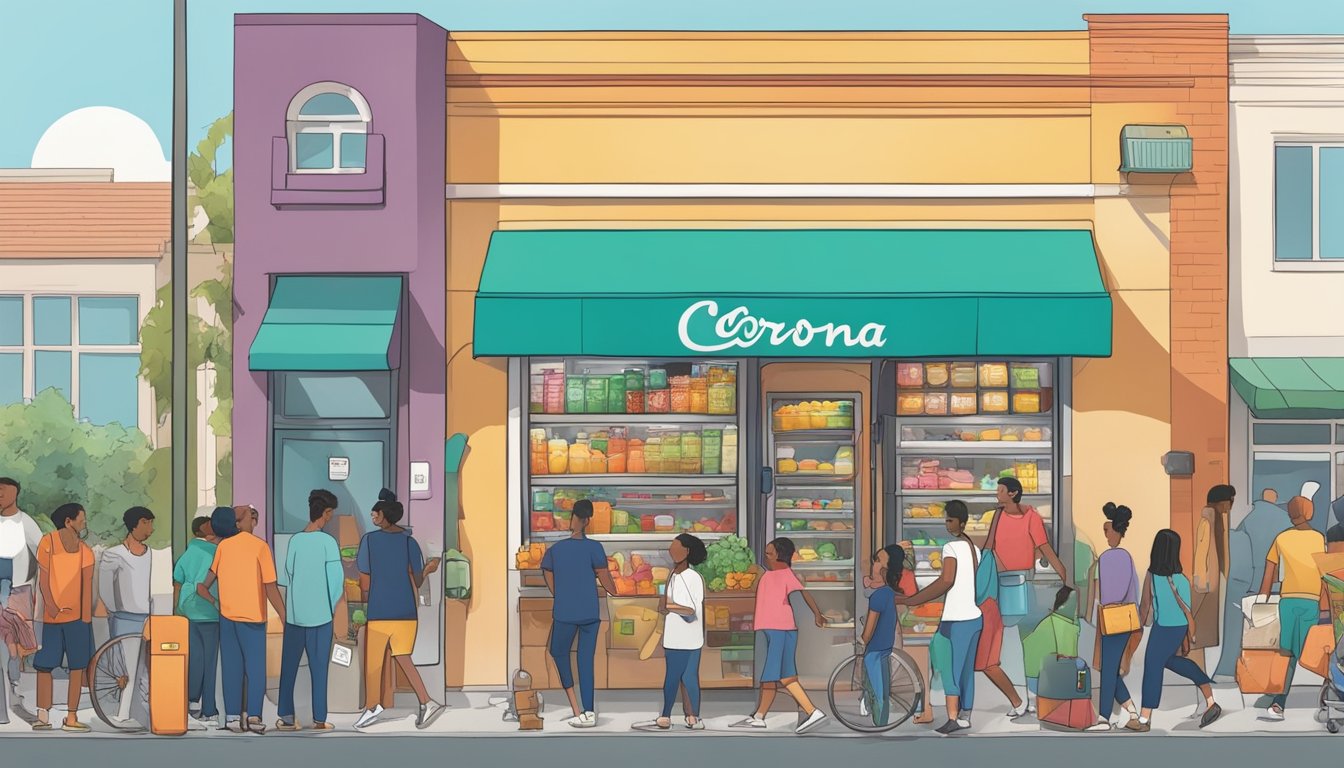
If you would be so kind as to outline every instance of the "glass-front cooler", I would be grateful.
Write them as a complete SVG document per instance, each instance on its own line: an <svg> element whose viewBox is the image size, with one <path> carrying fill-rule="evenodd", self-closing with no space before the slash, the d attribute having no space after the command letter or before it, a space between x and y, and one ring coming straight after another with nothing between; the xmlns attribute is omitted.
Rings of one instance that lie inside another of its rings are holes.
<svg viewBox="0 0 1344 768"><path fill-rule="evenodd" d="M998 506L996 495L1000 477L1017 477L1024 489L1023 505L1034 506L1043 518L1052 543L1059 548L1054 480L1057 426L1054 405L1053 364L1048 362L933 361L896 363L896 414L884 417L884 487L889 524L894 523L898 539L908 545L907 566L913 566L919 589L931 584L941 571L941 549L951 538L946 530L944 509L948 501L960 498L969 508L968 536L980 547L985 543ZM902 612L901 624L906 643L926 642L938 627L942 603L931 603ZM1050 568L1038 561L1034 575L1041 585L1057 579Z"/></svg>
<svg viewBox="0 0 1344 768"><path fill-rule="evenodd" d="M714 558L713 564L737 561L747 527L739 450L743 393L738 389L739 362L727 360L699 360L531 358L524 362L528 373L528 412L525 418L525 539L516 559L523 587L545 591L539 565L548 547L568 536L573 507L581 498L594 502L594 517L588 528L589 537L603 544L618 592L608 632L609 687L641 686L649 679L637 655L672 566L666 552L671 539L684 531L702 539L712 552L733 549L734 558ZM724 568L722 573L706 573L708 650L701 658L705 687L751 686L754 646L742 640L742 627L751 627L753 590L743 568ZM644 662L660 668L660 659Z"/></svg>
<svg viewBox="0 0 1344 768"><path fill-rule="evenodd" d="M832 669L852 651L858 596L856 592L857 544L860 499L857 449L861 435L861 397L856 393L767 394L768 421L766 455L771 458L771 481L767 501L767 529L774 537L789 537L797 548L792 565L821 610L827 626L818 629L806 614L799 616L798 670L805 686L824 685Z"/></svg>

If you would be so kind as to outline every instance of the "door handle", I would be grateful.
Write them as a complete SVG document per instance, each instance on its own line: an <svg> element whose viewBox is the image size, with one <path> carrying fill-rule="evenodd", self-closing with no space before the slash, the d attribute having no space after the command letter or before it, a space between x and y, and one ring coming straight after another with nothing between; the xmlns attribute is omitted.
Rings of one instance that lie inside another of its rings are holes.
<svg viewBox="0 0 1344 768"><path fill-rule="evenodd" d="M763 495L768 495L772 494L774 490L773 477L773 469L767 466L761 468L761 473L760 477L761 485L761 491Z"/></svg>

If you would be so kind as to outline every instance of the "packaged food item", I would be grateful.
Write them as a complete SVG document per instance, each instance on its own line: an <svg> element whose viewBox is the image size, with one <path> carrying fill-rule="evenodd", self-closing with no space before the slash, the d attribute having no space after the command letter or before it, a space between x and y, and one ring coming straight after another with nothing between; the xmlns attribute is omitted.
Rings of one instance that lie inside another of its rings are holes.
<svg viewBox="0 0 1344 768"><path fill-rule="evenodd" d="M590 449L589 462L589 472L593 474L607 474L609 470L607 457L604 452Z"/></svg>
<svg viewBox="0 0 1344 768"><path fill-rule="evenodd" d="M726 381L710 383L708 387L708 413L715 415L730 415L736 412L736 388L735 383Z"/></svg>
<svg viewBox="0 0 1344 768"><path fill-rule="evenodd" d="M585 412L586 394L584 376L573 375L566 378L565 412L572 414L581 414Z"/></svg>
<svg viewBox="0 0 1344 768"><path fill-rule="evenodd" d="M720 473L729 475L737 473L738 439L737 426L729 426L723 431L722 454L722 459L720 467Z"/></svg>
<svg viewBox="0 0 1344 768"><path fill-rule="evenodd" d="M627 429L623 427L614 427L610 433L607 449L607 473L622 474L627 472L628 464L628 446Z"/></svg>
<svg viewBox="0 0 1344 768"><path fill-rule="evenodd" d="M569 449L567 441L563 439L549 439L548 444L548 464L549 474L567 474L569 465Z"/></svg>
<svg viewBox="0 0 1344 768"><path fill-rule="evenodd" d="M593 500L593 515L587 527L587 532L594 534L611 534L613 509L610 502Z"/></svg>
<svg viewBox="0 0 1344 768"><path fill-rule="evenodd" d="M925 394L925 406L924 413L928 415L948 415L948 394L944 392L930 392Z"/></svg>
<svg viewBox="0 0 1344 768"><path fill-rule="evenodd" d="M652 389L645 392L645 409L647 413L669 413L671 406L671 393L669 389L663 388L661 389Z"/></svg>
<svg viewBox="0 0 1344 768"><path fill-rule="evenodd" d="M977 399L975 393L971 392L961 393L955 392L950 394L949 403L949 408L952 415L976 415L978 412Z"/></svg>
<svg viewBox="0 0 1344 768"><path fill-rule="evenodd" d="M615 374L608 377L606 413L616 414L624 413L626 408L625 387L626 377L622 374Z"/></svg>
<svg viewBox="0 0 1344 768"><path fill-rule="evenodd" d="M590 474L590 458L591 454L586 433L579 433L575 443L568 447L569 455L569 474Z"/></svg>
<svg viewBox="0 0 1344 768"><path fill-rule="evenodd" d="M646 389L668 389L669 383L666 369L660 368L651 368L648 373Z"/></svg>
<svg viewBox="0 0 1344 768"><path fill-rule="evenodd" d="M949 383L950 377L949 365L946 363L926 363L924 373L926 386L936 388L946 387Z"/></svg>
<svg viewBox="0 0 1344 768"><path fill-rule="evenodd" d="M1043 430L1040 428L1029 427L1024 429L1023 434L1023 440L1031 442L1039 442L1044 440Z"/></svg>
<svg viewBox="0 0 1344 768"><path fill-rule="evenodd" d="M985 413L1006 413L1009 409L1009 399L1007 391L985 391L981 393L981 410Z"/></svg>
<svg viewBox="0 0 1344 768"><path fill-rule="evenodd" d="M549 414L563 414L565 410L566 389L565 378L562 370L552 368L544 369L543 376L545 392L544 397L544 413Z"/></svg>
<svg viewBox="0 0 1344 768"><path fill-rule="evenodd" d="M690 392L690 376L675 376L670 378L670 413L691 413Z"/></svg>
<svg viewBox="0 0 1344 768"><path fill-rule="evenodd" d="M631 474L643 474L647 473L647 469L645 455L645 446L643 441L638 439L630 439L627 446L627 472Z"/></svg>
<svg viewBox="0 0 1344 768"><path fill-rule="evenodd" d="M530 374L529 397L529 413L534 414L540 414L544 412L545 387L543 374Z"/></svg>
<svg viewBox="0 0 1344 768"><path fill-rule="evenodd" d="M971 363L950 363L950 383L953 388L974 388L977 384L977 374L975 364Z"/></svg>
<svg viewBox="0 0 1344 768"><path fill-rule="evenodd" d="M1040 379L1040 371L1035 365L1023 364L1013 364L1011 367L1011 373L1012 387L1016 389L1039 389L1041 384Z"/></svg>
<svg viewBox="0 0 1344 768"><path fill-rule="evenodd" d="M698 378L690 380L689 397L690 413L695 414L706 414L709 412L708 407L709 398L708 381L706 378Z"/></svg>
<svg viewBox="0 0 1344 768"><path fill-rule="evenodd" d="M1040 394L1036 392L1017 392L1013 394L1013 411L1016 413L1039 413L1041 409L1041 401Z"/></svg>
<svg viewBox="0 0 1344 768"><path fill-rule="evenodd" d="M987 429L980 432L979 437L980 441L1002 441L1002 434L1000 429Z"/></svg>
<svg viewBox="0 0 1344 768"><path fill-rule="evenodd" d="M1009 384L1008 366L1003 363L982 363L979 368L979 383L982 388L1007 388Z"/></svg>
<svg viewBox="0 0 1344 768"><path fill-rule="evenodd" d="M919 415L924 413L925 399L924 393L915 392L917 393L899 393L897 399L897 412L901 415Z"/></svg>
<svg viewBox="0 0 1344 768"><path fill-rule="evenodd" d="M608 404L608 379L604 376L587 376L585 384L585 412L592 414L601 414L606 412Z"/></svg>
<svg viewBox="0 0 1344 768"><path fill-rule="evenodd" d="M637 390L626 390L625 395L625 413L630 414L641 414L645 412L645 392L641 389Z"/></svg>
<svg viewBox="0 0 1344 768"><path fill-rule="evenodd" d="M674 516L670 514L659 514L654 516L654 530L657 532L672 532L676 530L675 526L676 522Z"/></svg>
<svg viewBox="0 0 1344 768"><path fill-rule="evenodd" d="M924 367L922 363L897 363L897 386L903 388L921 388L924 384Z"/></svg>

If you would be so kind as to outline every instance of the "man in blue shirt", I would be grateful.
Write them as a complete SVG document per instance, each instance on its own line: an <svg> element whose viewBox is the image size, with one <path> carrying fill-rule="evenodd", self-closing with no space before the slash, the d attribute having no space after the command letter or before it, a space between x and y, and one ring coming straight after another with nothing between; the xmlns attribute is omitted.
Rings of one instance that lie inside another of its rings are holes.
<svg viewBox="0 0 1344 768"><path fill-rule="evenodd" d="M609 595L617 595L614 581L608 569L605 552L601 544L586 537L585 530L593 515L593 504L585 498L575 503L570 522L571 537L547 548L541 565L548 588L553 594L553 623L549 649L574 714L568 724L577 728L595 728L594 695L594 668L597 636L600 626L600 608L594 579L598 580ZM578 672L582 698L582 709L575 692L569 653L578 635Z"/></svg>
<svg viewBox="0 0 1344 768"><path fill-rule="evenodd" d="M344 576L338 547L334 538L323 530L330 521L337 505L337 498L329 490L320 489L311 491L308 501L310 522L304 531L291 538L279 577L287 589L285 603L287 610L283 638L277 730L291 732L302 729L295 719L294 691L301 659L307 654L311 680L313 730L328 731L334 728L327 720L327 681L333 638L333 614L344 590Z"/></svg>
<svg viewBox="0 0 1344 768"><path fill-rule="evenodd" d="M220 640L219 613L214 605L200 597L196 588L205 578L213 562L218 539L211 528L209 516L199 516L192 523L193 539L175 565L173 573L174 601L178 613L189 620L188 671L188 699L192 714L209 723L217 725L218 713L216 686ZM211 592L217 599L217 586Z"/></svg>

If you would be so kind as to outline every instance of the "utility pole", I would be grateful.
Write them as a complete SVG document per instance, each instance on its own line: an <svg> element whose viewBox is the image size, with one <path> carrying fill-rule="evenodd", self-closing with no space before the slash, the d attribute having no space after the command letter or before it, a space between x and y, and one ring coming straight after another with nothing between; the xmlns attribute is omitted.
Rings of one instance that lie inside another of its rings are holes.
<svg viewBox="0 0 1344 768"><path fill-rule="evenodd" d="M172 328L171 368L172 372L171 422L172 506L171 515L173 553L178 556L185 550L192 511L188 505L188 424L190 419L188 391L189 363L187 348L189 281L188 272L188 232L187 47L187 0L173 0L173 106L172 129L172 260L171 264Z"/></svg>

